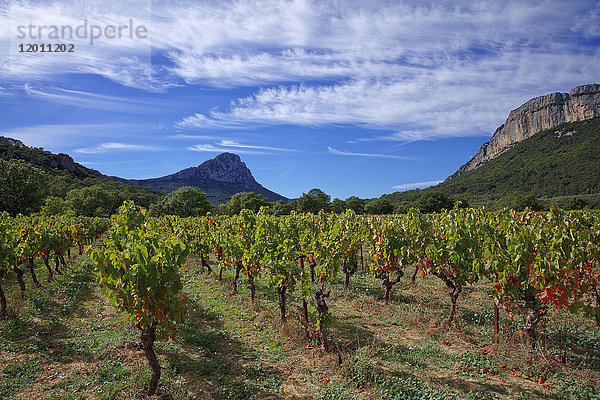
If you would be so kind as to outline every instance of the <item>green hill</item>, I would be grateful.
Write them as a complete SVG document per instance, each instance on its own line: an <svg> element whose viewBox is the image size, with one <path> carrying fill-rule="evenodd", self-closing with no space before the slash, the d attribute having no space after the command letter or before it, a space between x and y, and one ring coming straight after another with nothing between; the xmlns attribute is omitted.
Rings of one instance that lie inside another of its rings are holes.
<svg viewBox="0 0 600 400"><path fill-rule="evenodd" d="M540 132L518 143L503 153L479 167L430 188L390 194L383 196L396 205L417 200L425 193L437 191L456 198L463 198L473 205L484 205L494 208L509 205L516 195L532 195L536 197L549 200L575 196L586 198L593 203L600 199L600 118L590 120L563 124L555 128Z"/></svg>
<svg viewBox="0 0 600 400"><path fill-rule="evenodd" d="M69 190L95 185L100 185L105 188L121 192L124 198L131 199L137 203L146 206L158 200L162 195L154 190L117 181L94 170L77 163L67 154L55 154L40 148L30 147L15 139L0 136L0 158L5 160L20 159L44 171L51 177L48 195L64 198Z"/></svg>

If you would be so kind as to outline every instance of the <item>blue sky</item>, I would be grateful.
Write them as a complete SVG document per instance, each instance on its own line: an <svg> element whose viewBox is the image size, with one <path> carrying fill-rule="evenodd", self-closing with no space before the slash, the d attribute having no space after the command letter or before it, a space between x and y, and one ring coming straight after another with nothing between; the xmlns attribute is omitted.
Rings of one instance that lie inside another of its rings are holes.
<svg viewBox="0 0 600 400"><path fill-rule="evenodd" d="M557 91L566 92L577 85L600 82L600 1L305 1L143 1L32 1L0 0L0 135L18 138L28 145L70 154L76 161L107 174L128 178L158 177L198 164L226 150L240 155L261 185L291 198L318 186L333 197L376 197L393 191L429 185L446 178L467 161L504 121L510 111L533 97ZM146 29L147 35L97 38L92 45L88 38L49 38L49 28L35 36L39 26L81 26L84 20L100 29L129 24ZM73 43L74 53L18 53L20 43ZM18 38L18 26L33 26L33 37Z"/></svg>

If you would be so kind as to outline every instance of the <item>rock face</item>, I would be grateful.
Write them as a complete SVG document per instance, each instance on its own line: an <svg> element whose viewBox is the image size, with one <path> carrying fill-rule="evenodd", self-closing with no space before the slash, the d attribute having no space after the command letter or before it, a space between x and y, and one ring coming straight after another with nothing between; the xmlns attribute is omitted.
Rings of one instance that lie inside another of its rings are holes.
<svg viewBox="0 0 600 400"><path fill-rule="evenodd" d="M174 174L157 179L168 181L187 180L195 179L208 180L231 183L250 188L260 186L253 176L251 172L238 155L230 153L223 153L212 159L206 161L197 167L193 167L182 170Z"/></svg>
<svg viewBox="0 0 600 400"><path fill-rule="evenodd" d="M222 153L213 159L208 160L196 167L188 168L164 177L141 180L126 180L119 178L114 178L127 183L148 187L166 194L180 187L187 186L197 187L206 192L208 200L216 204L227 201L233 194L241 192L253 192L264 196L271 201L283 200L287 201L288 199L265 188L257 182L248 168L238 155L230 153Z"/></svg>
<svg viewBox="0 0 600 400"><path fill-rule="evenodd" d="M63 154L59 154L57 158L52 159L49 164L51 168L56 168L69 171L73 173L77 173L77 165L69 155Z"/></svg>
<svg viewBox="0 0 600 400"><path fill-rule="evenodd" d="M511 146L544 130L553 128L563 123L579 121L600 117L600 84L589 84L574 88L568 93L554 93L532 99L510 113L505 123L496 129L491 139L481 147L477 154L454 174L447 179L451 179L477 167L494 158L511 147Z"/></svg>

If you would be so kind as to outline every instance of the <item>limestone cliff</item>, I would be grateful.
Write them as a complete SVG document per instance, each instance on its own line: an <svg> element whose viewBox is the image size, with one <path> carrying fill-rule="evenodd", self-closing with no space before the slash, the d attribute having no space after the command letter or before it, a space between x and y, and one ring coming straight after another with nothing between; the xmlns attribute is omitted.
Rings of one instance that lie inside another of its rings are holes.
<svg viewBox="0 0 600 400"><path fill-rule="evenodd" d="M447 179L451 179L477 167L494 158L511 147L511 146L544 130L553 128L563 123L579 121L600 117L600 84L589 84L574 88L568 93L554 93L532 99L510 113L505 123L496 129L490 141L482 145L477 154L468 162L460 167L458 171Z"/></svg>

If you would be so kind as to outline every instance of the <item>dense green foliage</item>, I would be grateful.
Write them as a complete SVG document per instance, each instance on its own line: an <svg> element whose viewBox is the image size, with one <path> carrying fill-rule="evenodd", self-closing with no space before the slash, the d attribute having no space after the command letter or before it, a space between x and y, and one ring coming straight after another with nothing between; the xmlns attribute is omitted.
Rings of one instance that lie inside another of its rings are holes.
<svg viewBox="0 0 600 400"><path fill-rule="evenodd" d="M254 212L258 212L262 206L268 206L269 202L267 198L260 194L257 194L253 192L241 192L233 195L229 201L222 207L225 214L230 215L230 216L239 214L243 210L249 210Z"/></svg>
<svg viewBox="0 0 600 400"><path fill-rule="evenodd" d="M158 193L143 187L125 184L92 169L87 168L73 161L71 157L65 154L54 154L41 148L30 147L15 139L0 137L0 160L20 160L39 169L47 174L48 178L45 187L45 194L56 197L65 198L70 190L92 186L96 186L110 192L117 192L121 199L117 206L125 199L133 200L138 204L148 207L151 203L155 202L162 196ZM89 215L88 211L81 215Z"/></svg>
<svg viewBox="0 0 600 400"><path fill-rule="evenodd" d="M15 160L5 161L0 159L0 211L6 211L13 215L20 213L27 214L38 210L44 199L48 180L48 176L39 169L32 166L20 160Z"/></svg>
<svg viewBox="0 0 600 400"><path fill-rule="evenodd" d="M303 193L301 197L295 201L295 205L296 211L300 212L304 212L317 213L321 210L329 210L330 205L331 197L319 189L314 188L305 193Z"/></svg>
<svg viewBox="0 0 600 400"><path fill-rule="evenodd" d="M182 187L165 196L160 202L154 204L151 208L151 214L156 216L167 215L176 215L181 217L202 216L214 208L207 199L205 193L195 187Z"/></svg>

